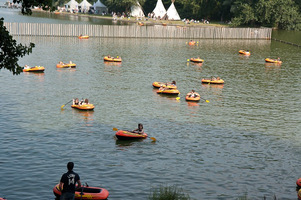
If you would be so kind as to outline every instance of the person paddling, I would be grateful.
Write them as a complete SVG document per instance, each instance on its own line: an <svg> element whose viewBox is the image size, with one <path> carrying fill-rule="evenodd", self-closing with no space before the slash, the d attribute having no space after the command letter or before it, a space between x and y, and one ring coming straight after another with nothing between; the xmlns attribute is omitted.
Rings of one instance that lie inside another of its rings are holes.
<svg viewBox="0 0 301 200"><path fill-rule="evenodd" d="M140 122L138 125L138 128L132 131L134 133L143 134L144 133L143 126Z"/></svg>

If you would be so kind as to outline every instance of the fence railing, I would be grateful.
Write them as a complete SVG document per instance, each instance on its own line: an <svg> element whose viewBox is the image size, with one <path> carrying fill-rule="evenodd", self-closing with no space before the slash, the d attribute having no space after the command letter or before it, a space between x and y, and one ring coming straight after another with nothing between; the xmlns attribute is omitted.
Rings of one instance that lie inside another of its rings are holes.
<svg viewBox="0 0 301 200"><path fill-rule="evenodd" d="M168 26L156 25L152 26L118 25L102 25L80 24L57 24L35 23L25 23L5 22L4 24L12 36L41 36L64 37L72 37L81 35L88 35L91 37L98 37L129 38L163 38L170 39L174 38L185 39L251 39L271 39L272 29L270 28L238 28L216 27L198 27Z"/></svg>

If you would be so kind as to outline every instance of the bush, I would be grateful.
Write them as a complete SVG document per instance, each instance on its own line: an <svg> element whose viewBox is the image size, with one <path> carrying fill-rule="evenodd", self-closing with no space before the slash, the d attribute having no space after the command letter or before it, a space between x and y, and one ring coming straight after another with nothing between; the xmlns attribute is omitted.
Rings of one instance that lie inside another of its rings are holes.
<svg viewBox="0 0 301 200"><path fill-rule="evenodd" d="M188 200L190 199L189 195L184 193L183 190L184 189L179 188L176 186L160 186L160 188L154 188L152 189L148 199L151 200Z"/></svg>

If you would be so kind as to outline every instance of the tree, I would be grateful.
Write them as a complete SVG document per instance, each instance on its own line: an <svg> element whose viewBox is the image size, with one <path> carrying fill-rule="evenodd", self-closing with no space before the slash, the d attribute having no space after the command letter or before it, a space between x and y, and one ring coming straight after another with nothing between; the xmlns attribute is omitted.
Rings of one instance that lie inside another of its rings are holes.
<svg viewBox="0 0 301 200"><path fill-rule="evenodd" d="M108 6L112 11L113 7L115 9L114 11L124 12L125 11L126 13L130 10L131 6L135 5L139 5L137 4L137 0L107 0L105 1ZM139 0L140 5L143 5L145 1L146 0Z"/></svg>
<svg viewBox="0 0 301 200"><path fill-rule="evenodd" d="M31 53L35 45L31 42L29 46L18 44L17 43L9 33L4 25L4 18L0 18L0 39L1 37L0 44L0 70L4 68L10 71L15 75L21 74L19 73L22 72L22 67L18 64L19 58ZM23 14L31 14L31 6L39 6L43 8L43 9L47 9L51 8L52 11L53 9L52 4L52 0L14 0L14 3L20 3L22 4L22 8L21 10Z"/></svg>

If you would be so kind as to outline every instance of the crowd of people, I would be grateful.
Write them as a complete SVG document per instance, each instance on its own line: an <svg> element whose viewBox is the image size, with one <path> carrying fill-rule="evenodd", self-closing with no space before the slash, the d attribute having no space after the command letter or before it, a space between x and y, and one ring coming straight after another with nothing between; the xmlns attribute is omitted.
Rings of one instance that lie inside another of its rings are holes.
<svg viewBox="0 0 301 200"><path fill-rule="evenodd" d="M73 99L73 105L80 105L78 106L84 105L88 105L89 104L89 100L86 98L87 99L82 99L80 102L78 98L74 98L76 99Z"/></svg>

